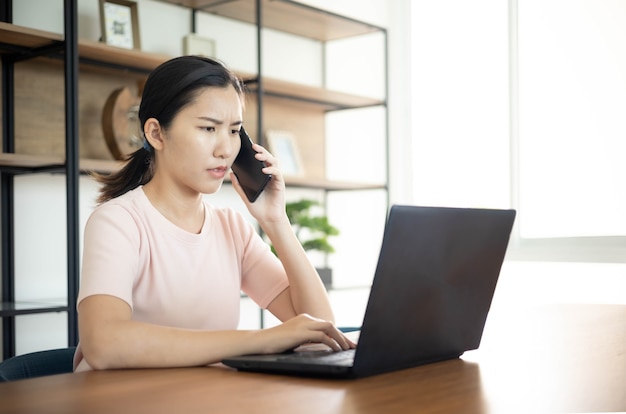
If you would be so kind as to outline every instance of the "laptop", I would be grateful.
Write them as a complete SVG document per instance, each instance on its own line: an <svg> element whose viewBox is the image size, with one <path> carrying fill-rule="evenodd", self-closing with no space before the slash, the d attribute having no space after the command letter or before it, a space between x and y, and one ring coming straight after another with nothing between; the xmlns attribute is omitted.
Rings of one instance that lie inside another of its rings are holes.
<svg viewBox="0 0 626 414"><path fill-rule="evenodd" d="M344 378L364 377L459 357L466 351L478 348L508 244L515 216L515 210L507 210L409 206L393 205L389 210L378 261L356 349L336 352L304 346L285 353L264 355L245 355L222 360L225 365L244 371Z"/></svg>

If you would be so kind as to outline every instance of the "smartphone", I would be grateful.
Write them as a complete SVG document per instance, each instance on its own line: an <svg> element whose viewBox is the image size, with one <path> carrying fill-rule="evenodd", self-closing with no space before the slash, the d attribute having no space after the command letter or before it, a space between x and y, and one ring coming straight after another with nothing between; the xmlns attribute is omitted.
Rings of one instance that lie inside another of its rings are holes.
<svg viewBox="0 0 626 414"><path fill-rule="evenodd" d="M242 126L240 130L241 148L232 166L232 168L247 197L250 202L254 202L262 192L267 184L272 179L271 175L263 173L262 170L266 165L263 161L260 161L255 158L256 151L252 148L252 141Z"/></svg>

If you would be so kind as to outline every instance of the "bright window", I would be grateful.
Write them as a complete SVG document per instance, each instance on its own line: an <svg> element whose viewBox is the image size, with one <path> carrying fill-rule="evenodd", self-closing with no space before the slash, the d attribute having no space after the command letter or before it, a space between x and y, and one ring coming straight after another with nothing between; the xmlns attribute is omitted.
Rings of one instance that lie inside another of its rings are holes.
<svg viewBox="0 0 626 414"><path fill-rule="evenodd" d="M626 95L626 24L626 2L619 0L524 0L518 2L518 42L519 164L520 236L530 238L626 235Z"/></svg>

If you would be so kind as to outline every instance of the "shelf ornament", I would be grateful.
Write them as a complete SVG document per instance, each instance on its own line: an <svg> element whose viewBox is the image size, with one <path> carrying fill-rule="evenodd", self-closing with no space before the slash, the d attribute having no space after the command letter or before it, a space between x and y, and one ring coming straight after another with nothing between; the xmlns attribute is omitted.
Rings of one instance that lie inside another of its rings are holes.
<svg viewBox="0 0 626 414"><path fill-rule="evenodd" d="M138 113L140 97L134 96L128 87L123 87L113 91L106 101L102 114L102 129L107 146L114 159L119 160L125 160L131 153L140 148L143 144L143 138L141 137Z"/></svg>

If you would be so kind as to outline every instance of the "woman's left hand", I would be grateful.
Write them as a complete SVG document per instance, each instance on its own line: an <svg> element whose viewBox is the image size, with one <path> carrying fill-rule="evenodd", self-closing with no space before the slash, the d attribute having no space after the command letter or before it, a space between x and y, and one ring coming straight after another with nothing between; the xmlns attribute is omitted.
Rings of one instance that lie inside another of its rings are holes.
<svg viewBox="0 0 626 414"><path fill-rule="evenodd" d="M271 174L272 178L268 183L263 191L255 201L251 203L246 196L234 173L231 171L230 175L234 188L244 202L249 212L259 223L279 221L285 219L285 184L283 176L278 166L276 158L266 149L260 145L255 143L252 148L257 152L255 158L266 163L262 171L266 174Z"/></svg>

